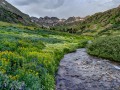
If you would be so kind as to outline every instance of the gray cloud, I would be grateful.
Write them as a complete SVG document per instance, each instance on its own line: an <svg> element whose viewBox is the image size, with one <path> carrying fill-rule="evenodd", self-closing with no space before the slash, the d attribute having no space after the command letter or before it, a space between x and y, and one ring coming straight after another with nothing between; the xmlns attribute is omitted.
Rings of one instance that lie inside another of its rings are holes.
<svg viewBox="0 0 120 90"><path fill-rule="evenodd" d="M43 8L52 9L57 8L63 5L65 0L18 0L13 3L19 6L28 5L30 5L35 3L43 6L45 7ZM12 1L14 0L10 0Z"/></svg>
<svg viewBox="0 0 120 90"><path fill-rule="evenodd" d="M13 1L16 5L21 6L26 5L30 5L32 3L38 3L40 1L38 0L16 0L18 1L10 0Z"/></svg>
<svg viewBox="0 0 120 90"><path fill-rule="evenodd" d="M82 17L93 14L97 12L101 12L118 6L119 4L120 6L120 0L6 0L18 8L25 13L29 14L31 16L36 16L38 17L43 16L41 17L46 16L56 16L60 18L66 18L72 16L80 16Z"/></svg>
<svg viewBox="0 0 120 90"><path fill-rule="evenodd" d="M45 8L48 9L55 9L63 5L65 0L53 0L55 1L51 0L46 0Z"/></svg>

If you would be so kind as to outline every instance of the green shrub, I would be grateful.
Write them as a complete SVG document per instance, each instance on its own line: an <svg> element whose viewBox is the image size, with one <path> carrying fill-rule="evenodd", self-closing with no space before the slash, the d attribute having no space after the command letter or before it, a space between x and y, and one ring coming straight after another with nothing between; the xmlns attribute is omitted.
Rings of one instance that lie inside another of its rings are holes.
<svg viewBox="0 0 120 90"><path fill-rule="evenodd" d="M118 36L114 37L104 37L96 39L92 44L88 45L88 52L89 54L104 58L116 61L120 61L120 37Z"/></svg>
<svg viewBox="0 0 120 90"><path fill-rule="evenodd" d="M78 45L79 48L85 48L88 43L88 40L86 38L85 40L81 40Z"/></svg>
<svg viewBox="0 0 120 90"><path fill-rule="evenodd" d="M0 89L3 90L21 90L25 89L25 85L26 86L24 82L20 82L18 81L12 80L6 75L0 72Z"/></svg>
<svg viewBox="0 0 120 90"><path fill-rule="evenodd" d="M32 70L29 70L21 69L16 72L20 75L19 76L18 80L20 81L24 81L26 85L25 90L42 90L43 88L41 82L42 80L39 78L38 73Z"/></svg>
<svg viewBox="0 0 120 90"><path fill-rule="evenodd" d="M15 70L16 70L21 67L23 66L24 58L20 56L15 53L10 52L6 51L5 52L1 52L0 55L0 68L5 70L7 74L11 74L15 72Z"/></svg>

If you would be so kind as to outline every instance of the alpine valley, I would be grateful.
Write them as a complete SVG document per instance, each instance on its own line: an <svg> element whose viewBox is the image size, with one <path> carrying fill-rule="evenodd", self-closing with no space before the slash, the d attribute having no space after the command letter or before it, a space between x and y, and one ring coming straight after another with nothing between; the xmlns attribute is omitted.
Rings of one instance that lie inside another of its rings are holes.
<svg viewBox="0 0 120 90"><path fill-rule="evenodd" d="M79 17L72 16L65 19L61 19L57 17L51 17L47 16L43 17L33 17L24 13L9 3L5 0L0 0L0 90L120 90L120 6L103 12L100 12L84 17L77 16Z"/></svg>

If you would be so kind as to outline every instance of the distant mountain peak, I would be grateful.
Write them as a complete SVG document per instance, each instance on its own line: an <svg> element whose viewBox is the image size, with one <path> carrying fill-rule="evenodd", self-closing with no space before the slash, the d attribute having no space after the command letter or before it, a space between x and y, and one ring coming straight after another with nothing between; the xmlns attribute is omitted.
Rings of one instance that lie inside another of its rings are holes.
<svg viewBox="0 0 120 90"><path fill-rule="evenodd" d="M56 17L50 17L46 16L44 17L37 18L35 17L31 17L32 21L33 22L37 24L49 27L51 27L62 24L68 24L81 21L82 20L84 20L84 18L78 17L72 16L74 17L70 17L67 19L60 19Z"/></svg>

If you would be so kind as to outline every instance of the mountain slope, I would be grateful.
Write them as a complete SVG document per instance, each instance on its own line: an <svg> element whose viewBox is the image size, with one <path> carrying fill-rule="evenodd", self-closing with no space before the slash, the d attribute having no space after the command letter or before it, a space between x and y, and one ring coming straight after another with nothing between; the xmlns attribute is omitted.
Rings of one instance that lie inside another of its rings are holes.
<svg viewBox="0 0 120 90"><path fill-rule="evenodd" d="M29 15L23 13L12 5L6 1L4 0L0 0L0 16L1 20L0 18L1 21L11 22L14 23L12 22L16 23L20 23L28 25L31 24L31 17L30 19ZM4 18L6 19L1 19Z"/></svg>
<svg viewBox="0 0 120 90"><path fill-rule="evenodd" d="M67 32L71 32L72 29L72 34L74 31L74 33L86 35L112 35L110 34L119 35L120 33L120 5L119 7L103 12L97 13L91 16L87 16L85 19L85 20L78 22L80 23L69 25L62 25L54 27L55 30L65 31Z"/></svg>
<svg viewBox="0 0 120 90"><path fill-rule="evenodd" d="M105 34L109 35L117 33L120 34L120 5L119 7L112 9L102 13L97 13L89 17L87 17L85 21L80 24L79 25L81 33L86 34L84 33L89 34L91 34L89 33L94 34L98 34L100 35Z"/></svg>

